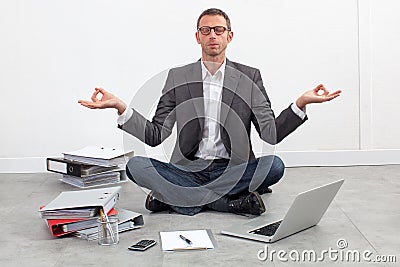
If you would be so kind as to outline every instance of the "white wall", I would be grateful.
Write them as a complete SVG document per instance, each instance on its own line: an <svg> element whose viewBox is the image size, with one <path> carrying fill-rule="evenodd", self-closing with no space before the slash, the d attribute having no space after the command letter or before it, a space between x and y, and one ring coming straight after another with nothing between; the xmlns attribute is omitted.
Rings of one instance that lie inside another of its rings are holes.
<svg viewBox="0 0 400 267"><path fill-rule="evenodd" d="M371 20L370 37L370 49L371 87L372 109L371 124L372 148L385 148L387 149L400 147L399 105L400 89L400 77L399 73L400 69L400 18L399 14L400 10L400 1L392 0L379 1L375 0L370 2L370 16Z"/></svg>
<svg viewBox="0 0 400 267"><path fill-rule="evenodd" d="M1 127L0 152L0 172L44 171L44 157L52 156L90 144L117 146L130 143L140 155L145 152L145 147L132 138L126 138L116 126L116 112L85 109L76 103L78 99L89 99L94 87L101 86L111 91L129 103L134 96L138 108L147 114L158 97L161 89L163 73L167 68L191 62L200 58L200 50L194 38L196 20L201 11L212 6L221 8L230 15L235 38L228 49L228 56L231 60L257 67L261 70L266 88L277 114L300 94L320 83L333 90L342 89L343 95L331 103L310 106L307 111L310 120L276 148L288 165L330 165L400 163L400 128L397 122L399 90L397 81L400 58L400 16L400 2L393 0L325 0L216 1L213 5L208 1L182 1L178 0L160 1L106 1L2 0L0 4L0 117ZM263 146L254 135L255 151L261 154ZM159 154L165 147L147 150L151 154ZM144 90L139 89L144 85L150 85ZM155 74L159 79L150 80Z"/></svg>

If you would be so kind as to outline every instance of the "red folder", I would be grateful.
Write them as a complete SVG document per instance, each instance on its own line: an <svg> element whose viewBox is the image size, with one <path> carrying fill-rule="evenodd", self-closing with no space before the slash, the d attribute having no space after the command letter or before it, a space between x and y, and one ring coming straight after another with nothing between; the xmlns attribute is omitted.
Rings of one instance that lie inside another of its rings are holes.
<svg viewBox="0 0 400 267"><path fill-rule="evenodd" d="M71 219L49 219L45 220L49 228L52 235L56 237L65 235L71 233L76 231L70 231L64 232L63 227L64 225L75 222L90 220L93 220L93 218L75 218ZM109 216L116 215L119 213L113 207L107 214ZM98 217L94 218L97 220Z"/></svg>

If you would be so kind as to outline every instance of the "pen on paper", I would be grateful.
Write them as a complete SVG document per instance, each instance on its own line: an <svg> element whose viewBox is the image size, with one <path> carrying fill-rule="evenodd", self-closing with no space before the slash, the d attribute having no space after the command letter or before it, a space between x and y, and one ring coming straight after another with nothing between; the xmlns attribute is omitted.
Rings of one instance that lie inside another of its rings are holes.
<svg viewBox="0 0 400 267"><path fill-rule="evenodd" d="M192 241L182 235L179 235L179 237L189 245L192 245Z"/></svg>

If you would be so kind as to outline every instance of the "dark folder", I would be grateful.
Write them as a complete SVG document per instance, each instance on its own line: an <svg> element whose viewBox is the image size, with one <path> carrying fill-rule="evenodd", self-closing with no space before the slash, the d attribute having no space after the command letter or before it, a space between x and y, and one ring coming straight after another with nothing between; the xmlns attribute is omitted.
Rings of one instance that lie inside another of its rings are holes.
<svg viewBox="0 0 400 267"><path fill-rule="evenodd" d="M108 167L93 165L85 164L80 162L69 160L62 158L46 158L46 166L48 171L75 176L79 177L83 177L106 172L119 170L119 166Z"/></svg>

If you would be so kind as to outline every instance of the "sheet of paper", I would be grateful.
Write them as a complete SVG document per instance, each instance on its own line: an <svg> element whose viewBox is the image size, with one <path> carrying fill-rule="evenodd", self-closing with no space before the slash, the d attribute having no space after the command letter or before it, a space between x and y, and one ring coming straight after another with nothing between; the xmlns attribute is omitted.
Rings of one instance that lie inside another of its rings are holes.
<svg viewBox="0 0 400 267"><path fill-rule="evenodd" d="M214 246L208 234L207 230L191 230L187 231L180 231L164 232L160 232L162 248L165 251L179 250L186 249L190 250L191 249L213 249ZM188 245L185 241L180 238L180 234L181 235L188 239L192 242L192 245Z"/></svg>

